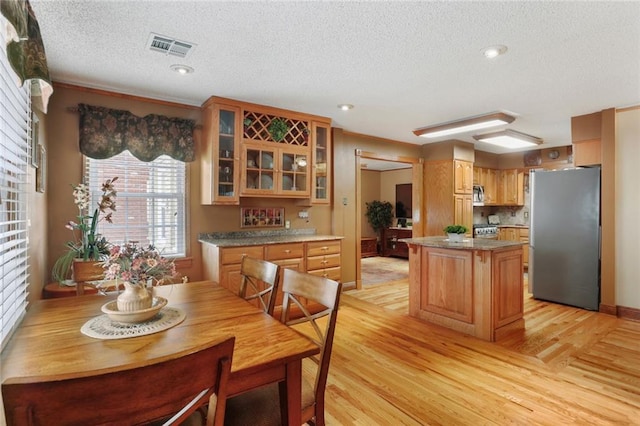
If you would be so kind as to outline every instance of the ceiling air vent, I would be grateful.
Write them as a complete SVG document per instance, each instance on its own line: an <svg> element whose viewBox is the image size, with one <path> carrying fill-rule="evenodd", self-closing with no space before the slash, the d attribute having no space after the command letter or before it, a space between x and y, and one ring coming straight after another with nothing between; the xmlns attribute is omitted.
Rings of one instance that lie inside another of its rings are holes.
<svg viewBox="0 0 640 426"><path fill-rule="evenodd" d="M168 37L151 33L147 45L150 50L182 58L184 58L197 46L193 43L181 41Z"/></svg>

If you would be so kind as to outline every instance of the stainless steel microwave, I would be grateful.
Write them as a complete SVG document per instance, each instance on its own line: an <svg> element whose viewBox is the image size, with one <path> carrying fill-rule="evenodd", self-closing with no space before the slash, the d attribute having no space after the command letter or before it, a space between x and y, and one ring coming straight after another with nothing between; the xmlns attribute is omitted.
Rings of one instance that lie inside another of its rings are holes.
<svg viewBox="0 0 640 426"><path fill-rule="evenodd" d="M484 206L484 187L480 185L474 185L473 188L473 206Z"/></svg>

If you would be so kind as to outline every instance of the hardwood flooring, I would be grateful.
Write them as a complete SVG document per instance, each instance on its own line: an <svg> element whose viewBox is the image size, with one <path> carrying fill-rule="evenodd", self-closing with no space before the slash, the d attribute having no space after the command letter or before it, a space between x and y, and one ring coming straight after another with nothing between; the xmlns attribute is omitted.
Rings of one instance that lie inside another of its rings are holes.
<svg viewBox="0 0 640 426"><path fill-rule="evenodd" d="M401 280L345 292L342 297L326 394L326 412L328 425L607 425L640 425L640 322L619 319L608 315L535 300L525 293L525 330L508 336L496 343L487 342L412 318L407 315L408 281Z"/></svg>

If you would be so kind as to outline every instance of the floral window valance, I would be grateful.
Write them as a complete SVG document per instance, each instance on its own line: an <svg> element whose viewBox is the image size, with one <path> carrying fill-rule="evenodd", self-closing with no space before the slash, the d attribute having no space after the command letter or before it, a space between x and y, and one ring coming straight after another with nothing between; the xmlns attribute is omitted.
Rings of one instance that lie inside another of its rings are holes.
<svg viewBox="0 0 640 426"><path fill-rule="evenodd" d="M18 78L18 88L28 81L31 86L31 94L34 107L46 113L49 98L53 92L43 43L38 22L29 2L25 0L0 0L0 11L7 20L6 30L7 34L7 58Z"/></svg>
<svg viewBox="0 0 640 426"><path fill-rule="evenodd" d="M195 120L173 118L152 114L140 118L127 111L79 104L78 109L80 116L80 151L86 156L96 159L106 159L128 150L139 160L147 162L152 161L162 155L167 155L179 161L188 162L194 161L195 155L193 132L195 125Z"/></svg>

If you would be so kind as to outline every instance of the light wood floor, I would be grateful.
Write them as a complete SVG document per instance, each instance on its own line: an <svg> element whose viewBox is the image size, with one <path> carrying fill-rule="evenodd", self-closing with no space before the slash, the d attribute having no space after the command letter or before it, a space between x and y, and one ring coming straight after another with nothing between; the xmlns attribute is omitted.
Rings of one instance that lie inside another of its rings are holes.
<svg viewBox="0 0 640 426"><path fill-rule="evenodd" d="M408 282L404 280L345 292L342 297L326 394L327 425L566 425L640 425L640 323L620 319L607 315L534 300L527 293L525 307L526 330L494 343L486 342L406 316Z"/></svg>

